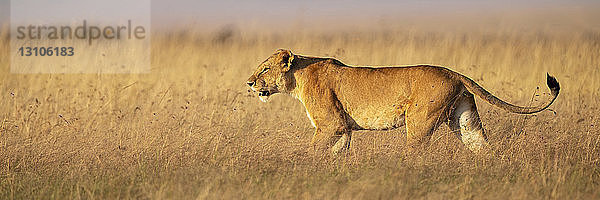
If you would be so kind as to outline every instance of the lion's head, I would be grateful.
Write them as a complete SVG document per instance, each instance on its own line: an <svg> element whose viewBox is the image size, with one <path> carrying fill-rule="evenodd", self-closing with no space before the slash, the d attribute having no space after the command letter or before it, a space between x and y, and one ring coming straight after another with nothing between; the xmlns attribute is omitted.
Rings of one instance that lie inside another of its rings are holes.
<svg viewBox="0 0 600 200"><path fill-rule="evenodd" d="M258 95L261 101L266 102L271 95L283 92L289 92L292 88L289 86L293 85L293 79L290 71L294 57L291 51L282 49L279 49L271 56L259 65L255 72L251 75L247 81L248 86L255 92L258 92Z"/></svg>

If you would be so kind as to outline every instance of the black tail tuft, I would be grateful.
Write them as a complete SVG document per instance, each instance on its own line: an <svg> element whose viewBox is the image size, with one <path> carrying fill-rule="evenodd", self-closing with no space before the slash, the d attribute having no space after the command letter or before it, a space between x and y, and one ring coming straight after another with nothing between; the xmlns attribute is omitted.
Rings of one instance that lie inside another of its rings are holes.
<svg viewBox="0 0 600 200"><path fill-rule="evenodd" d="M551 91L552 95L557 96L559 93L560 89L560 85L556 78L552 76L547 73L547 84Z"/></svg>

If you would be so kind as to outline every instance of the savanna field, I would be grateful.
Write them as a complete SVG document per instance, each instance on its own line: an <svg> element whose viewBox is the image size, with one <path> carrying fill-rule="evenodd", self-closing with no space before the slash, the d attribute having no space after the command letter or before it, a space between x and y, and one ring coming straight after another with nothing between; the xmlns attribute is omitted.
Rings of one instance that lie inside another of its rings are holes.
<svg viewBox="0 0 600 200"><path fill-rule="evenodd" d="M365 199L600 199L600 32L597 26L578 26L556 29L531 22L530 26L512 26L508 23L480 27L465 25L447 31L431 28L376 25L372 28L319 31L315 29L289 30L225 28L219 31L205 31L199 27L170 30L153 30L151 74L10 74L9 45L7 25L0 32L0 199ZM334 57L349 65L389 65L432 64L445 66L468 76L502 99L518 105L536 105L548 99L545 72L556 77L561 85L561 94L549 110L532 115L511 114L477 100L479 110L492 150L489 155L473 155L444 124L435 132L430 143L416 154L405 154L405 132L402 128L389 131L360 131L353 134L350 153L335 159L319 159L311 155L309 143L314 130L300 102L286 95L275 95L269 103L263 103L247 88L246 80L259 64L279 48L291 49L295 54ZM596 23L593 18L585 18L581 24Z"/></svg>

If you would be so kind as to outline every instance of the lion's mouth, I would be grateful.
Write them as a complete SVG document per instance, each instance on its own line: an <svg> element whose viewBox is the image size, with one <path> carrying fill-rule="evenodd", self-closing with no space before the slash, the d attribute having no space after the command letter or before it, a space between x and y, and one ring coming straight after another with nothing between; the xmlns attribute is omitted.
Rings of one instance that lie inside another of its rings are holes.
<svg viewBox="0 0 600 200"><path fill-rule="evenodd" d="M272 95L272 92L271 92L267 90L260 90L262 91L258 91L258 96L260 100L264 102L268 102L270 95Z"/></svg>
<svg viewBox="0 0 600 200"><path fill-rule="evenodd" d="M258 94L258 96L261 96L266 97L271 95L272 94L268 91L259 91Z"/></svg>

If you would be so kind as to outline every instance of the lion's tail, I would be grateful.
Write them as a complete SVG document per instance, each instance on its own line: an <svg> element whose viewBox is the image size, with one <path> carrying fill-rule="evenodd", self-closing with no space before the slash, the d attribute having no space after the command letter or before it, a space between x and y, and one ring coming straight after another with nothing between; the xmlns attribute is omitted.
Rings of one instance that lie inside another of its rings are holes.
<svg viewBox="0 0 600 200"><path fill-rule="evenodd" d="M458 78L465 86L467 90L487 102L510 112L522 114L530 114L539 112L544 110L550 106L554 102L558 95L560 90L560 86L558 82L554 77L547 74L547 85L549 88L553 97L550 101L544 104L533 107L524 107L511 104L504 101L498 98L487 91L471 79L461 74L456 73Z"/></svg>

